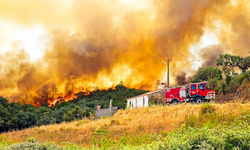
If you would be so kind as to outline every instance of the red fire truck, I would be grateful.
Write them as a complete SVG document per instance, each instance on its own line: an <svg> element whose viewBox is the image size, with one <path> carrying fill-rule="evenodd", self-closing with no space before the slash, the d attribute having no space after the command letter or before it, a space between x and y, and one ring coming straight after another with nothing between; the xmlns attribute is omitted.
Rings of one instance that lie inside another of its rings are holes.
<svg viewBox="0 0 250 150"><path fill-rule="evenodd" d="M208 82L201 82L199 83L192 83L186 86L173 88L169 88L165 90L165 101L170 103L173 104L181 103L186 102L190 102L199 104L203 102L210 102L211 99L215 99L215 93L212 89L212 85Z"/></svg>

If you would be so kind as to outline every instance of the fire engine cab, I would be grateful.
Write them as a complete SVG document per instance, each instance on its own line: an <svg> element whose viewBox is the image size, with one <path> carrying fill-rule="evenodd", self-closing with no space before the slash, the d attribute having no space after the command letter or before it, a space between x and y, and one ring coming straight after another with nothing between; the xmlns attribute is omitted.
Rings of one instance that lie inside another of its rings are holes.
<svg viewBox="0 0 250 150"><path fill-rule="evenodd" d="M199 104L203 102L210 102L211 99L215 99L215 93L212 89L212 85L209 82L205 81L207 82L193 83L192 83L182 87L170 88L166 89L165 92L165 101L170 103L173 104L181 103L186 102L190 102Z"/></svg>

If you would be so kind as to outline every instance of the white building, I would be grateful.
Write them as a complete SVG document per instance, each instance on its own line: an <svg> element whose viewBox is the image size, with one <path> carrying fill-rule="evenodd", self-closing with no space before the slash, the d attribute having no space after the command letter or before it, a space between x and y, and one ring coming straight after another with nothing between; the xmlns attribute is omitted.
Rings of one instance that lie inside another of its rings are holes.
<svg viewBox="0 0 250 150"><path fill-rule="evenodd" d="M148 107L148 101L149 103L148 96L145 94L141 95L135 97L129 98L127 100L127 108L143 107Z"/></svg>
<svg viewBox="0 0 250 150"><path fill-rule="evenodd" d="M127 101L127 108L143 107L148 107L149 105L149 101L151 97L157 94L161 94L163 97L164 99L165 97L165 89L159 89L161 90L157 90L150 92L134 97L128 98Z"/></svg>

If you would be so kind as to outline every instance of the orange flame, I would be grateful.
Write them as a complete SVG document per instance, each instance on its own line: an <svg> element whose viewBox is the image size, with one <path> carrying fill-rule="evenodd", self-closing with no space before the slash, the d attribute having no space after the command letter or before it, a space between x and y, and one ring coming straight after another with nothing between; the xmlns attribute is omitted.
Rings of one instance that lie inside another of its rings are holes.
<svg viewBox="0 0 250 150"><path fill-rule="evenodd" d="M40 106L40 102L35 103L33 104L34 106L39 107Z"/></svg>
<svg viewBox="0 0 250 150"><path fill-rule="evenodd" d="M56 105L56 103L66 102L71 101L77 98L77 97L73 91L71 94L72 95L63 98L59 98L54 100L48 100L47 103L49 103L48 107L52 107Z"/></svg>

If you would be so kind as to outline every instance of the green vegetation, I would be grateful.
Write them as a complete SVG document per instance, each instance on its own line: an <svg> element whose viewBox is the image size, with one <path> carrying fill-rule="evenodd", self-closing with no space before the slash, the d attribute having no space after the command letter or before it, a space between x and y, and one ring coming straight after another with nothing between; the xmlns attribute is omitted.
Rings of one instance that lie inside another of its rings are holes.
<svg viewBox="0 0 250 150"><path fill-rule="evenodd" d="M217 149L249 149L250 145L249 122L250 124L250 112L246 110L242 109L240 115L233 114L225 114L220 112L216 110L215 106L210 104L203 104L200 109L198 115L194 115L194 112L188 113L184 120L182 124L174 130L170 132L163 131L158 134L137 134L131 134L127 133L118 140L114 140L107 137L109 130L105 129L98 129L91 133L97 135L91 139L92 147L91 149L150 149ZM2 133L0 147L7 150L24 149L59 149L63 150L70 149L74 150L77 149L90 149L81 147L73 143L69 142L63 144L67 146L57 146L52 143L39 143L36 139L32 138L28 139L28 142L12 144L13 143L9 141ZM138 126L138 128L142 128L142 126Z"/></svg>
<svg viewBox="0 0 250 150"><path fill-rule="evenodd" d="M199 70L194 76L194 77L191 81L192 83L199 82L208 81L213 85L215 93L218 95L222 95L221 94L225 95L228 93L234 93L238 91L242 91L241 92L243 96L244 94L243 99L247 100L250 93L250 86L249 88L250 82L250 71L247 71L250 65L250 57L243 58L243 57L231 55L230 54L226 54L224 55L220 55L216 62L217 66L222 66L222 70L218 68L208 67L204 69ZM242 74L237 74L234 69L234 67L237 67L242 70ZM224 73L224 75L221 74Z"/></svg>
<svg viewBox="0 0 250 150"><path fill-rule="evenodd" d="M194 78L190 81L193 83L198 82L202 82L207 81L212 79L221 80L222 78L222 71L220 69L211 67L207 67L207 68L199 70L194 76Z"/></svg>
<svg viewBox="0 0 250 150"><path fill-rule="evenodd" d="M225 78L226 79L217 80L216 78L212 79L209 80L214 86L214 91L215 91L217 95L224 94L224 95L228 93L234 93L238 90L245 92L245 100L248 96L249 91L248 93L249 86L248 88L250 81L250 71L246 71L246 72L239 75L234 76L230 76L228 73ZM215 84L212 83L217 83Z"/></svg>
<svg viewBox="0 0 250 150"><path fill-rule="evenodd" d="M43 107L38 107L28 104L21 105L19 102L14 102L8 103L7 99L0 97L0 133L3 132L21 129L37 126L54 124L57 123L68 122L81 119L85 117L89 118L91 114L94 114L98 103L103 108L109 108L109 100L113 98L113 106L115 106L119 109L125 109L126 103L126 98L136 96L145 93L146 91L134 89L127 88L120 83L114 89L102 90L96 90L91 92L87 95L83 92L76 94L77 98L72 101L68 102L57 103L53 108L48 107L48 104L43 104Z"/></svg>
<svg viewBox="0 0 250 150"><path fill-rule="evenodd" d="M161 139L150 144L145 144L138 146L127 146L122 149L191 149L189 150L196 149L249 149L250 145L250 142L249 125L245 123L243 123L237 126L233 124L229 126L223 125L219 125L215 127L211 127L213 126L209 124L204 125L202 128L188 127L190 128L181 128L173 132L167 133L163 139L160 135L157 138Z"/></svg>
<svg viewBox="0 0 250 150"><path fill-rule="evenodd" d="M145 144L145 142L138 146L131 145L127 144L122 140L124 143L119 144L113 147L109 147L109 143L113 143L105 140L103 142L98 144L98 148L93 145L92 149L135 149L141 149L139 150L146 149L245 149L249 149L250 143L249 125L245 123L242 123L236 126L233 124L228 126L224 125L218 125L220 126L213 127L209 124L204 125L203 128L197 128L193 127L185 128L181 128L175 131L163 134L164 135L148 135L148 139L153 139L154 141L149 144ZM36 143L30 143L20 143L14 144L5 148L6 150L39 149L55 150L66 149L88 149L86 148L82 148L76 145L72 144L68 146L64 147L58 147L53 144L49 143L44 144ZM130 137L128 137L124 140L126 140Z"/></svg>
<svg viewBox="0 0 250 150"><path fill-rule="evenodd" d="M241 69L242 73L245 73L250 66L250 56L244 57L246 58L242 57L228 54L221 54L219 58L218 58L216 62L217 66L222 66L222 70L223 70L225 74L233 74L235 73L233 68L235 67L239 67L237 68Z"/></svg>

